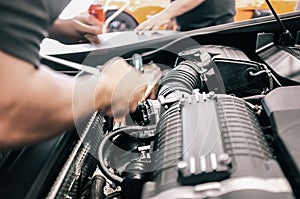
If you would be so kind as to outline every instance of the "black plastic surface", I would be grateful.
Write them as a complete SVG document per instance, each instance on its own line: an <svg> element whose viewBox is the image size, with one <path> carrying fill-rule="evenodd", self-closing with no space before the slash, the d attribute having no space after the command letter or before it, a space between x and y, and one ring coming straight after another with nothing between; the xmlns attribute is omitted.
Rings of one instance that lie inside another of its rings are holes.
<svg viewBox="0 0 300 199"><path fill-rule="evenodd" d="M274 132L274 136L275 142L278 152L280 162L286 175L290 181L294 190L294 191L298 198L300 197L300 174L299 170L300 166L300 146L299 142L300 138L300 131L299 133L300 125L300 86L294 86L292 87L288 87L280 88L276 89L267 95L262 101L263 105L267 112L270 118L272 127Z"/></svg>
<svg viewBox="0 0 300 199"><path fill-rule="evenodd" d="M74 133L65 133L46 141L31 146L25 147L19 150L12 150L8 158L1 163L0 188L0 195L1 199L17 199L24 198L33 199L44 198L48 193L52 184L57 176L60 169L65 162L64 162L69 153L69 149L76 137Z"/></svg>

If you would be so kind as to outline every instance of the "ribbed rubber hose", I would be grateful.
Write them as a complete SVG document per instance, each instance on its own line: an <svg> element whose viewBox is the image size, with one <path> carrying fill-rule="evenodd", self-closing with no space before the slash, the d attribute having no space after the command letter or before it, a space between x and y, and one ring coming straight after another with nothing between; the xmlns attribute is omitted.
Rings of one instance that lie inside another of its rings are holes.
<svg viewBox="0 0 300 199"><path fill-rule="evenodd" d="M193 89L200 88L203 86L200 77L199 72L200 68L194 62L190 61L183 61L177 66L166 74L161 80L160 88L158 94L158 96L162 96L166 98L171 94L179 91L180 93L185 94L191 94Z"/></svg>

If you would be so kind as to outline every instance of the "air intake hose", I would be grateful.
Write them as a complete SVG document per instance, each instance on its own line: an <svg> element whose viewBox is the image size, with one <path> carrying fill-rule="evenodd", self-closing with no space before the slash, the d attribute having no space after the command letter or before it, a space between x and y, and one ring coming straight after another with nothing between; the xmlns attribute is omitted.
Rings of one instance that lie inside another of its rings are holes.
<svg viewBox="0 0 300 199"><path fill-rule="evenodd" d="M167 73L161 80L161 82L158 93L158 96L162 96L166 99L173 94L179 92L180 95L191 94L193 89L197 88L202 89L203 87L203 83L201 79L201 75L203 70L202 66L198 65L198 62L194 62L187 60L182 62L177 66L173 69L168 72Z"/></svg>

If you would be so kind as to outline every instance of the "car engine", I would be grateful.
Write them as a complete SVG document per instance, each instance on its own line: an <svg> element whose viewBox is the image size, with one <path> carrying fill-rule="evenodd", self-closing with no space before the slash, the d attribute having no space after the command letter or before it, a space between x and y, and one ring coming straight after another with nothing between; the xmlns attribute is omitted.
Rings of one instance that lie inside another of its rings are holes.
<svg viewBox="0 0 300 199"><path fill-rule="evenodd" d="M104 117L98 112L94 113L86 123L80 139L76 144L51 188L46 198L103 198L154 199L177 198L184 199L205 198L281 198L299 198L299 171L293 157L293 148L298 146L293 139L299 126L300 92L299 86L295 85L282 86L280 78L264 63L250 60L240 49L218 45L202 45L187 48L178 53L174 65L162 71L162 76L157 86L156 99L148 99L140 103L136 111L126 117L126 123L118 127L110 118ZM145 60L147 65L154 65L150 60Z"/></svg>

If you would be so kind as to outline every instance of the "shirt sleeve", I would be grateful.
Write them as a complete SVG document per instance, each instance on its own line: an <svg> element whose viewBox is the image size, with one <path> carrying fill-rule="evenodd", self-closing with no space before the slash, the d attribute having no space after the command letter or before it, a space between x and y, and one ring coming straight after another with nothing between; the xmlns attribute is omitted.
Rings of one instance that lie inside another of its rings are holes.
<svg viewBox="0 0 300 199"><path fill-rule="evenodd" d="M54 20L58 18L58 17L66 6L68 5L71 0L43 0L46 8L47 9L48 17L51 25L54 21Z"/></svg>
<svg viewBox="0 0 300 199"><path fill-rule="evenodd" d="M38 66L40 63L39 53L41 41L48 35L47 31L52 23L54 19L56 19L66 4L66 0L59 1L57 0L13 0L15 1L7 0L0 0L0 11L1 15L0 20L0 50L31 63L35 66Z"/></svg>

